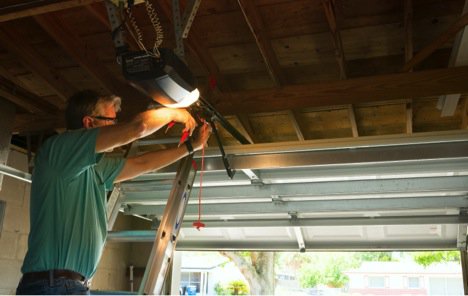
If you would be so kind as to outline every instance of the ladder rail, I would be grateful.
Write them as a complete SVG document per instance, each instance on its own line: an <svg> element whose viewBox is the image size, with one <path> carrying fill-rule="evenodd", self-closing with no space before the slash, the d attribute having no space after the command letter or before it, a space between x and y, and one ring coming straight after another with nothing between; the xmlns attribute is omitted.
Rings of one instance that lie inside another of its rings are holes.
<svg viewBox="0 0 468 296"><path fill-rule="evenodd" d="M175 180L163 214L161 222L158 228L153 246L139 290L139 294L161 294L166 276L170 266L185 212L195 176L197 171L192 167L193 156L190 155L181 160Z"/></svg>

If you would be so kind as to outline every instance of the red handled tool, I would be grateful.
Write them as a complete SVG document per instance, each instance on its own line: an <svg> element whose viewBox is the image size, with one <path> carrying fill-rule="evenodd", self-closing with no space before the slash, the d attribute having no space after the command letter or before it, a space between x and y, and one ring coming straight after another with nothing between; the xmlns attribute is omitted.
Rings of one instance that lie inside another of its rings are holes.
<svg viewBox="0 0 468 296"><path fill-rule="evenodd" d="M190 135L188 131L184 131L179 141L178 148L182 144L188 139L189 135ZM170 121L172 122L169 122L165 131L166 134L176 123L175 121Z"/></svg>

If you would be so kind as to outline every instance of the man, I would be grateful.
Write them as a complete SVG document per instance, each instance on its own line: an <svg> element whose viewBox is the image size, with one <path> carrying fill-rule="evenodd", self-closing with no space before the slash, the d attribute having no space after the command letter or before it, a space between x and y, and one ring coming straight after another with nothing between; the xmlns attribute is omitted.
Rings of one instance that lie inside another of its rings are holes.
<svg viewBox="0 0 468 296"><path fill-rule="evenodd" d="M177 148L151 152L127 159L107 156L103 153L153 133L172 121L184 124L186 131L192 132L196 126L196 122L186 110L164 108L149 110L141 113L128 123L116 124L116 115L120 108L120 98L113 96L99 96L96 92L87 90L78 93L71 97L66 108L66 121L68 131L52 137L45 142L36 156L34 172L32 178L30 209L31 226L28 243L28 250L22 268L23 276L17 289L17 294L90 294L86 282L95 272L107 236L106 203L106 192L111 190L113 183L131 179L144 173L164 167L188 155L191 151L190 145L183 145ZM209 128L203 128L192 144L194 150L201 149L210 136Z"/></svg>

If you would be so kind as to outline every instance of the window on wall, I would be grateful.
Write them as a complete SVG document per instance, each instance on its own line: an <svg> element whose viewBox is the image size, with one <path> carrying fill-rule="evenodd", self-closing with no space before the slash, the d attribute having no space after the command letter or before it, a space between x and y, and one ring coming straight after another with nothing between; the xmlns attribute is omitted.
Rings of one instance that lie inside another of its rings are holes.
<svg viewBox="0 0 468 296"><path fill-rule="evenodd" d="M420 278L418 277L408 277L408 288L420 288L421 284L420 286Z"/></svg>
<svg viewBox="0 0 468 296"><path fill-rule="evenodd" d="M6 202L2 200L0 200L0 238L1 236L1 235L3 227L3 222L5 214L5 212Z"/></svg>
<svg viewBox="0 0 468 296"><path fill-rule="evenodd" d="M180 285L183 292L186 292L183 294L190 294L191 290L196 289L196 293L200 293L201 276L201 272L182 272L181 275L181 280Z"/></svg>
<svg viewBox="0 0 468 296"><path fill-rule="evenodd" d="M384 288L385 286L385 277L381 276L372 276L368 277L368 284L369 288Z"/></svg>

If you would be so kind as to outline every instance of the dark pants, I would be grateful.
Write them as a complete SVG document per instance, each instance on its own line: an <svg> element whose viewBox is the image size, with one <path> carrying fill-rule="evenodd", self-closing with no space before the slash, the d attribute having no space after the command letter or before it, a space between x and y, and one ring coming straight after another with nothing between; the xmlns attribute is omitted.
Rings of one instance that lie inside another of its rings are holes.
<svg viewBox="0 0 468 296"><path fill-rule="evenodd" d="M89 289L84 282L65 278L55 278L51 280L45 279L30 281L21 280L17 288L16 293L18 295L53 295L59 294L66 295L64 294L73 295L90 295Z"/></svg>

